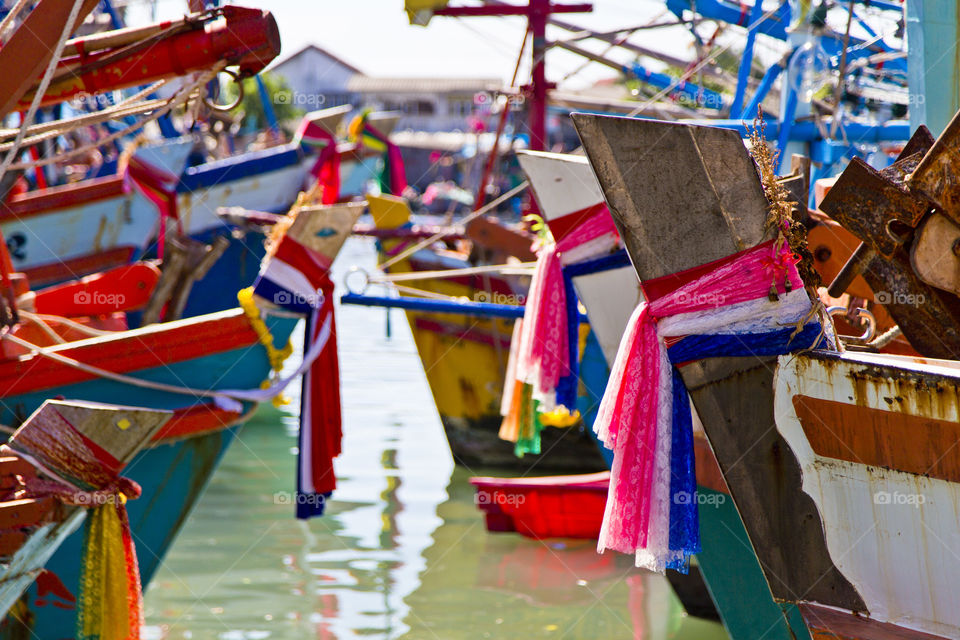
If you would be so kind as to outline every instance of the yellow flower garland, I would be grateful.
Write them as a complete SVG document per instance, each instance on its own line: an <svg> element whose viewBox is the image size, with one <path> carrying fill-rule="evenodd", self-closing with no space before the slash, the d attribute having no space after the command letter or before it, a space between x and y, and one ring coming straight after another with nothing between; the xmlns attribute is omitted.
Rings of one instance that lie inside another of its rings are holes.
<svg viewBox="0 0 960 640"><path fill-rule="evenodd" d="M248 287L239 291L237 295L239 304L243 310L252 328L257 335L260 343L266 350L273 374L278 374L282 369L284 362L293 353L293 346L290 341L281 349L277 349L274 345L274 340L272 334L260 315L260 311L256 304L252 287ZM288 404L288 400L281 395L274 399L274 406ZM267 388L271 385L269 378L261 382L261 388Z"/></svg>

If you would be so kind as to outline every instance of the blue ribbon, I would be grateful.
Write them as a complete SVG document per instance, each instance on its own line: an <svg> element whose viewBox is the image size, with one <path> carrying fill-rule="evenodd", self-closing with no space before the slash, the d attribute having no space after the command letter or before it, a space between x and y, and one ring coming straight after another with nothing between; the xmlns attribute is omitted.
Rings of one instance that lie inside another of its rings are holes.
<svg viewBox="0 0 960 640"><path fill-rule="evenodd" d="M689 565L689 557L701 551L699 535L698 502L692 428L692 418L688 393L678 369L672 367L673 384L673 419L671 449L671 463L669 549L683 551L685 558L672 560L666 567L687 574ZM714 334L686 336L668 349L669 360L673 365L713 357L773 356L815 347L822 336L820 323L810 323L794 336L795 327L754 334Z"/></svg>

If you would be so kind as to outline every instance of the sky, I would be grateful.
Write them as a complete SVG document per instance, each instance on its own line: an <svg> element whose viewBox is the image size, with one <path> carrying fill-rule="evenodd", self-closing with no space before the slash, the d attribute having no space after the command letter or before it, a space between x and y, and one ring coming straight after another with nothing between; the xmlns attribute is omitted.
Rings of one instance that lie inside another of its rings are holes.
<svg viewBox="0 0 960 640"><path fill-rule="evenodd" d="M427 27L411 26L403 9L403 0L245 0L231 3L271 10L279 25L283 49L279 60L312 43L328 50L372 76L491 77L510 82L525 29L525 20L521 18L454 18L434 17ZM563 19L594 30L606 30L675 19L665 11L663 0L595 0L592 14L567 14ZM615 75L613 70L593 63L582 69L583 59L566 51L552 50L547 57L548 79L568 88L578 88ZM693 60L692 38L684 31L674 28L645 31L633 38L638 43ZM157 0L158 18L173 18L183 13L187 0ZM529 45L520 74L521 84L529 78ZM548 32L549 39L567 36L567 32L551 28ZM602 53L605 44L593 43L585 47ZM462 0L451 0L451 4L475 4ZM631 56L621 54L618 61L627 62Z"/></svg>

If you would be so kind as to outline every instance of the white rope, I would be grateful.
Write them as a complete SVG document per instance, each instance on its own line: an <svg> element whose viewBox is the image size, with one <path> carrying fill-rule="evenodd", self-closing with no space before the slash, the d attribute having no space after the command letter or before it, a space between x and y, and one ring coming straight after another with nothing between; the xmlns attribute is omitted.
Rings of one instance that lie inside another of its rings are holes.
<svg viewBox="0 0 960 640"><path fill-rule="evenodd" d="M31 102L30 106L21 123L19 131L13 145L0 165L0 180L4 176L16 156L27 129L33 121L40 104L52 79L66 42L73 30L84 0L75 0L72 8L44 74Z"/></svg>
<svg viewBox="0 0 960 640"><path fill-rule="evenodd" d="M452 227L451 228L442 230L432 236L417 243L391 258L378 266L379 269L384 270L420 250L431 245L439 239L456 231ZM506 192L494 200L461 219L459 223L463 225L493 209L503 202L508 200L528 187L530 183L525 180L514 188Z"/></svg>
<svg viewBox="0 0 960 640"><path fill-rule="evenodd" d="M74 321L68 318L64 317L47 314L38 314L18 308L18 313L20 317L37 323L46 327L55 332L49 324L52 321L75 330L91 337L98 337L115 334L118 331L100 330ZM60 341L67 342L61 338ZM60 334L56 334L58 338Z"/></svg>
<svg viewBox="0 0 960 640"><path fill-rule="evenodd" d="M230 410L237 410L230 404L243 400L262 402L277 396L297 377L303 374L324 348L332 332L332 314L328 314L317 338L311 345L297 370L285 378L280 379L266 389L236 390L204 390L146 380L114 372L82 362L60 353L53 349L40 346L7 332L0 337L29 350L34 354L53 360L67 366L98 377L137 387L200 398L212 398L216 401L227 401L221 405Z"/></svg>
<svg viewBox="0 0 960 640"><path fill-rule="evenodd" d="M163 107L146 117L124 129L86 145L48 157L33 161L13 164L10 168L23 169L51 164L89 151L109 144L118 139L126 136L143 127L147 124L161 117L189 99L192 95L193 91L214 77L227 65L222 61L212 69L202 74L198 80L188 87L186 87L169 99Z"/></svg>
<svg viewBox="0 0 960 640"><path fill-rule="evenodd" d="M712 62L718 56L729 49L736 40L731 40L731 42L724 46L716 49L696 65L692 67L668 86L650 98L628 113L626 117L634 117L652 106L662 98L667 95L704 67ZM764 14L754 22L746 27L747 30L752 29L775 14L781 9L778 6Z"/></svg>
<svg viewBox="0 0 960 640"><path fill-rule="evenodd" d="M527 262L512 264L488 265L456 269L398 273L372 277L369 284L380 284L429 279L440 279L488 273L494 273L514 275L532 275L536 262Z"/></svg>
<svg viewBox="0 0 960 640"><path fill-rule="evenodd" d="M26 132L28 136L22 143L22 147L30 146L51 137L55 137L71 130L88 126L112 119L117 119L150 111L165 104L168 100L162 99L155 99L133 103L137 100L150 94L166 82L157 83L111 107L89 114L31 125ZM18 128L0 129L0 138L9 138L17 134ZM52 136L39 137L40 134L55 132ZM9 148L9 144L4 144L3 149Z"/></svg>

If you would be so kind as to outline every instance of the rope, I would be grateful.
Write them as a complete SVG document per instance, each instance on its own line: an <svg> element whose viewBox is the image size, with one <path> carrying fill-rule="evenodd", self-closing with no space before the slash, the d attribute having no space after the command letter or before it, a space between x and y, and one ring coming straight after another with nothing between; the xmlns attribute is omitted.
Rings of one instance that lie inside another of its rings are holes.
<svg viewBox="0 0 960 640"><path fill-rule="evenodd" d="M498 265L488 265L456 269L427 271L408 273L386 274L369 279L371 284L380 284L427 279L438 279L489 273L508 273L512 275L531 275L536 262Z"/></svg>
<svg viewBox="0 0 960 640"><path fill-rule="evenodd" d="M715 50L700 62L688 70L667 87L659 92L626 115L626 117L633 117L641 113L665 96L673 91L677 87L714 60L718 56L727 50L733 45L735 41L731 41L730 43L720 48ZM748 30L755 27L778 12L781 7L778 6L763 15L756 21L752 24L748 26Z"/></svg>
<svg viewBox="0 0 960 640"><path fill-rule="evenodd" d="M420 250L429 246L441 238L454 232L452 228L448 229L444 229L429 237L415 244L381 264L377 266L379 269L384 270ZM466 216L460 220L460 224L463 225L480 216L485 214L524 190L529 186L530 182L525 180L510 190L506 192L494 200Z"/></svg>
<svg viewBox="0 0 960 640"><path fill-rule="evenodd" d="M145 380L117 373L81 362L52 350L32 343L9 333L4 333L2 338L28 349L33 353L87 373L121 383L148 389L198 397L236 399L232 396L218 391L198 389Z"/></svg>
<svg viewBox="0 0 960 640"><path fill-rule="evenodd" d="M68 17L40 83L27 112L22 121L16 138L13 145L0 165L0 180L4 176L16 156L27 129L33 121L40 104L52 79L66 42L73 30L84 0L74 0L74 4ZM21 168L26 168L30 166L38 166L37 163L27 163Z"/></svg>
<svg viewBox="0 0 960 640"><path fill-rule="evenodd" d="M167 100L163 99L153 99L133 104L124 104L128 101L95 113L33 125L29 128L21 146L26 147L36 145L45 140L55 138L70 131L98 124L109 120L123 118L152 111L166 104ZM0 130L0 138L12 137L17 131L16 129ZM0 150L10 149L11 143L0 144Z"/></svg>
<svg viewBox="0 0 960 640"><path fill-rule="evenodd" d="M54 321L92 337L98 337L117 333L116 331L102 330L88 326L64 317L47 314L38 314L20 309L18 309L21 318L30 320L49 328L51 332L54 331L49 325L49 321ZM18 300L18 306L21 301Z"/></svg>
<svg viewBox="0 0 960 640"><path fill-rule="evenodd" d="M129 126L122 130L109 135L94 142L69 151L62 152L56 155L34 161L12 164L9 168L18 169L23 169L51 164L89 151L109 144L142 128L147 124L159 118L189 100L194 90L204 85L213 78L227 65L222 60L215 67L200 75L198 79L188 87L184 87L174 96L168 99L165 106L140 121Z"/></svg>

